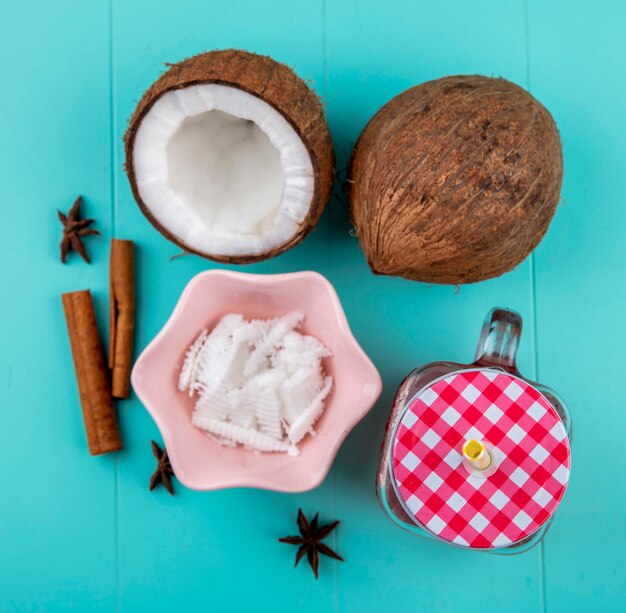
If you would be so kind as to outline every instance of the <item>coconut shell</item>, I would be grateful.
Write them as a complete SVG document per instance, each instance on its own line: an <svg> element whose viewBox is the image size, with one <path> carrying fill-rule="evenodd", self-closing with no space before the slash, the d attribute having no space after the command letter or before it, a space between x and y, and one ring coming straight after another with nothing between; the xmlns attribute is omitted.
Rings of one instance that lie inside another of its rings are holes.
<svg viewBox="0 0 626 613"><path fill-rule="evenodd" d="M348 173L348 196L352 218L369 264L375 273L400 276L429 283L456 284L471 283L498 276L514 268L537 246L547 230L559 200L563 173L561 142L556 126L549 112L525 90L507 80L475 76L452 76L425 83L407 90L382 107L364 129L354 149Z"/></svg>
<svg viewBox="0 0 626 613"><path fill-rule="evenodd" d="M287 66L268 57L240 50L217 50L197 55L172 65L144 94L130 119L128 128L124 137L126 162L125 167L135 199L145 216L164 236L185 250L219 262L243 264L262 260L279 255L297 244L316 226L323 211L330 198L334 174L334 157L332 141L321 102L315 92ZM236 87L260 98L277 110L292 126L301 139L309 153L314 173L314 192L309 211L298 232L288 241L266 253L236 256L223 256L201 252L191 248L159 223L139 194L133 163L133 150L135 137L142 120L155 102L166 92L208 82Z"/></svg>

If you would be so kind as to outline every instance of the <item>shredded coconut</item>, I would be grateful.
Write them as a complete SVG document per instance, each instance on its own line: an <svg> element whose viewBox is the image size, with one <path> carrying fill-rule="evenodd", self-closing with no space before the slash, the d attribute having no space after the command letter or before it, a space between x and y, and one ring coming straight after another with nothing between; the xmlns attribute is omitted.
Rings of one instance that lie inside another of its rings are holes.
<svg viewBox="0 0 626 613"><path fill-rule="evenodd" d="M198 398L191 418L193 424L219 443L228 446L242 445L248 449L263 452L286 452L292 455L299 455L298 445L307 434L315 435L313 428L323 411L325 402L332 388L333 379L325 373L321 360L331 356L331 352L316 338L302 334L296 330L304 320L303 313L293 312L279 318L247 321L240 314L229 314L223 317L211 332L203 330L188 350L179 377L178 389Z"/></svg>

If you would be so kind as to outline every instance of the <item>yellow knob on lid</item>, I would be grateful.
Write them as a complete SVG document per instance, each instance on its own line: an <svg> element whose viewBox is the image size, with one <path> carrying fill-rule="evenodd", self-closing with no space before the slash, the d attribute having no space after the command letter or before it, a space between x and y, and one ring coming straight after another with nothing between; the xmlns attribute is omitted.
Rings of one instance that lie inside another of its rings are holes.
<svg viewBox="0 0 626 613"><path fill-rule="evenodd" d="M491 463L492 459L483 442L474 439L470 439L464 443L462 450L464 458L474 467L480 470L488 468Z"/></svg>

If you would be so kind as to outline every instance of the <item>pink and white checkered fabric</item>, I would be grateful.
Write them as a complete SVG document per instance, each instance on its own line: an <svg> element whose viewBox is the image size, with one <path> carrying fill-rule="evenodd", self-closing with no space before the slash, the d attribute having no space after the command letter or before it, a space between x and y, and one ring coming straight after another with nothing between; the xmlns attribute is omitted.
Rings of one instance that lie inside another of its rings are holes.
<svg viewBox="0 0 626 613"><path fill-rule="evenodd" d="M554 512L565 492L570 472L570 447L564 425L553 407L540 392L522 380L507 374L484 369L465 371L451 375L434 383L411 401L397 428L392 450L392 464L396 486L407 511L432 533L457 545L476 548L490 548L507 546L528 537L545 523ZM467 439L483 440L493 446L497 467L492 475L485 477L471 476L463 465L462 446Z"/></svg>

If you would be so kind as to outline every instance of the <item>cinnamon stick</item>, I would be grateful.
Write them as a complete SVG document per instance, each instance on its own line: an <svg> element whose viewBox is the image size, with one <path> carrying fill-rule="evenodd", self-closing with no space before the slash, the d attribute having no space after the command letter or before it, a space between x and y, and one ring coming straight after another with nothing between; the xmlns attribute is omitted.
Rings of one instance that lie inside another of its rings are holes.
<svg viewBox="0 0 626 613"><path fill-rule="evenodd" d="M62 294L62 299L69 335L79 392L81 405L89 450L93 456L122 449L122 443L109 385L107 369L103 350L98 332L92 299L89 290Z"/></svg>
<svg viewBox="0 0 626 613"><path fill-rule="evenodd" d="M128 240L112 239L110 261L110 290L109 367L112 372L112 395L117 398L128 398L130 389L130 376L132 364L135 310L135 289L134 246L133 242Z"/></svg>

